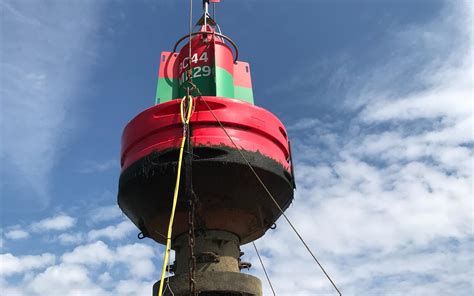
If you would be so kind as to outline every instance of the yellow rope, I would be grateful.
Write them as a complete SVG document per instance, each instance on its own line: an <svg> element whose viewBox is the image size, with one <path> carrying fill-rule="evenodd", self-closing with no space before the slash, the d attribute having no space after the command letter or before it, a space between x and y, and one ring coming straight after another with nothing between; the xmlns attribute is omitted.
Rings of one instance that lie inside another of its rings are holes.
<svg viewBox="0 0 474 296"><path fill-rule="evenodd" d="M181 143L178 161L177 172L175 187L174 191L172 209L171 213L168 227L166 247L165 251L165 255L163 263L162 271L158 296L162 296L165 277L166 267L168 263L170 250L171 250L171 242L172 230L176 207L178 197L180 180L182 163L183 158L183 154L186 141L186 133L184 131ZM193 104L193 98L190 96L186 96L181 100L180 107L180 114L183 126L188 126L192 112ZM187 113L184 109L184 104L187 99L188 101L188 106Z"/></svg>

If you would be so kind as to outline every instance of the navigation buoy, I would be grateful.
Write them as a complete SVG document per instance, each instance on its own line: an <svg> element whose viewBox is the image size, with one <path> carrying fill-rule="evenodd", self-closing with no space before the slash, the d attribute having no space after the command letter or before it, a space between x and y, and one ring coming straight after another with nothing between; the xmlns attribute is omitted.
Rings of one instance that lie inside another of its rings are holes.
<svg viewBox="0 0 474 296"><path fill-rule="evenodd" d="M198 23L199 30L180 39L173 51L161 53L155 105L142 112L130 121L123 132L118 200L119 207L141 231L140 237L148 237L176 251L174 265L168 264L168 272L175 275L154 285L154 295L187 295L192 294L211 295L261 295L261 283L256 277L238 272L247 265L241 261L240 246L258 239L271 227L293 200L294 180L288 136L285 127L277 117L265 109L255 105L249 64L238 60L238 48L230 38L222 34L208 12L209 1L204 1L204 14ZM178 51L179 44L186 40L186 44ZM274 199L268 197L268 190Z"/></svg>

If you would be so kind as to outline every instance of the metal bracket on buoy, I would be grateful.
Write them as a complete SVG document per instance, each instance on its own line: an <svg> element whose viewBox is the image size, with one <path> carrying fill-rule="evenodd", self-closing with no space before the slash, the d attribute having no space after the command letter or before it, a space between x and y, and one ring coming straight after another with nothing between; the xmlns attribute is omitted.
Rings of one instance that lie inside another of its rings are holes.
<svg viewBox="0 0 474 296"><path fill-rule="evenodd" d="M196 263L219 263L220 261L220 256L213 252L203 252L196 255Z"/></svg>

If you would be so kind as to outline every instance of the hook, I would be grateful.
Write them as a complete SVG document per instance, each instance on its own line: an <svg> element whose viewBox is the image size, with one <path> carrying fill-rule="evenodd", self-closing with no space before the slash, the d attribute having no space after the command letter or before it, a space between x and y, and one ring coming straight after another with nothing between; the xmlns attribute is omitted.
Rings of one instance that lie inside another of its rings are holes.
<svg viewBox="0 0 474 296"><path fill-rule="evenodd" d="M137 238L141 240L145 238L146 236L143 232L139 232L141 233L138 233Z"/></svg>

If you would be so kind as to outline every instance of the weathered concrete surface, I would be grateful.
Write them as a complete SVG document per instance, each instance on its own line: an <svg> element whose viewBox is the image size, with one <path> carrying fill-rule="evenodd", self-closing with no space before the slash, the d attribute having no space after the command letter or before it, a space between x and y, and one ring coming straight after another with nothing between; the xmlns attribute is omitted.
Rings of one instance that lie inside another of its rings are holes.
<svg viewBox="0 0 474 296"><path fill-rule="evenodd" d="M196 280L196 291L203 296L207 294L204 292L214 292L209 295L218 296L262 296L262 290L261 281L255 277L247 274L235 272L196 272L195 278ZM169 296L173 295L178 296L189 296L189 283L188 274L175 275L177 276L170 277L169 282L173 294L167 288L164 294L165 296ZM156 282L153 287L153 295L158 295L159 282Z"/></svg>
<svg viewBox="0 0 474 296"><path fill-rule="evenodd" d="M240 272L239 264L240 260L240 241L237 235L224 231L212 230L196 233L194 252L196 259L195 283L196 291L201 296L262 296L262 290L261 283L258 278ZM175 251L174 271L175 275L169 278L169 283L172 293L168 287L164 295L169 296L173 295L178 296L184 295L189 296L189 269L188 262L190 255L188 240L188 234L184 234L177 237L172 243L172 247ZM153 295L157 295L159 287L159 281L153 287Z"/></svg>
<svg viewBox="0 0 474 296"><path fill-rule="evenodd" d="M239 259L240 253L239 242L239 238L235 235L231 233L223 231L209 230L203 233L196 234L195 239L194 255L197 257L197 271L207 272L222 271L239 272ZM173 242L172 248L176 251L175 256L174 270L176 275L189 272L188 259L190 256L188 241L188 234L184 234L177 237Z"/></svg>

